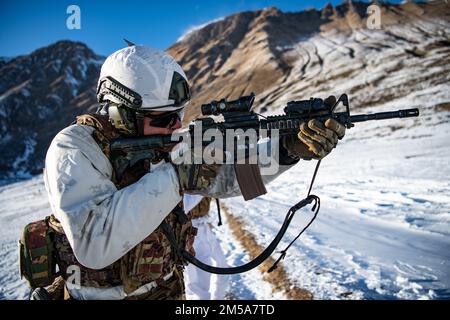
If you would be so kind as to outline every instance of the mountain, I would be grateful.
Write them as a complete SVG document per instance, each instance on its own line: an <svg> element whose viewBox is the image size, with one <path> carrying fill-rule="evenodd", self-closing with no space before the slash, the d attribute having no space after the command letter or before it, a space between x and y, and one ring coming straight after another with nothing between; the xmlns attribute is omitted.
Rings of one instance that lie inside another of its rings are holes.
<svg viewBox="0 0 450 320"><path fill-rule="evenodd" d="M57 132L72 122L75 116L95 107L95 88L100 68L104 58L97 55L83 43L67 41L60 41L52 45L37 50L28 55L13 58L0 60L0 151L2 155L0 162L0 170L1 178L23 178L42 172L46 151L51 140Z"/></svg>
<svg viewBox="0 0 450 320"><path fill-rule="evenodd" d="M295 99L308 99L312 96L347 93L355 107L371 106L384 102L393 101L423 87L437 87L449 82L450 9L444 1L425 3L379 4L381 15L381 30L371 30L367 28L367 4L349 1L336 7L328 5L320 10L312 9L300 12L284 13L273 7L258 11L244 12L222 19L187 35L167 50L184 66L195 91L194 106L206 101L225 97L233 98L253 92L257 94L256 104L262 111L280 109L287 101ZM198 115L200 109L192 109L192 115Z"/></svg>
<svg viewBox="0 0 450 320"><path fill-rule="evenodd" d="M10 58L4 57L0 57L0 69L12 59Z"/></svg>
<svg viewBox="0 0 450 320"><path fill-rule="evenodd" d="M378 4L381 14L381 30L367 29L367 4L349 1L335 7L328 5L319 10L311 9L300 12L283 12L273 7L262 10L241 12L215 21L186 34L167 50L182 65L190 80L193 93L193 99L186 113L186 122L200 114L200 105L213 99L234 98L253 92L257 94L255 105L258 112L279 112L287 101L348 93L351 107L356 109L395 102L408 96L413 103L416 96L427 96L431 110L450 110L450 102L448 86L450 78L450 6L443 1L426 3ZM61 41L27 55L9 59L0 58L0 152L4 155L0 160L0 179L28 177L42 171L45 153L52 138L58 131L73 121L76 115L96 108L95 89L101 64L104 59L79 42Z"/></svg>

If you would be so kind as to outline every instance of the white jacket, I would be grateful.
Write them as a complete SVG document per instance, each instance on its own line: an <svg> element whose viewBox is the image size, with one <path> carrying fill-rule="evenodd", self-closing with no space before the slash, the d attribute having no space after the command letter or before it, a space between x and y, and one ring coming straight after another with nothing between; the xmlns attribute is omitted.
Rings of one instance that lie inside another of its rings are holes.
<svg viewBox="0 0 450 320"><path fill-rule="evenodd" d="M154 231L163 220L182 199L179 193L179 182L175 171L170 163L162 163L154 167L137 182L118 191L112 180L112 166L92 136L93 127L75 124L64 129L56 135L48 150L45 165L44 181L53 213L61 223L76 257L81 264L91 269L101 269L115 262ZM212 185L202 195L223 198L240 194L232 165L224 165ZM276 175L262 177L266 183L289 168L281 167ZM260 147L271 147L269 142Z"/></svg>

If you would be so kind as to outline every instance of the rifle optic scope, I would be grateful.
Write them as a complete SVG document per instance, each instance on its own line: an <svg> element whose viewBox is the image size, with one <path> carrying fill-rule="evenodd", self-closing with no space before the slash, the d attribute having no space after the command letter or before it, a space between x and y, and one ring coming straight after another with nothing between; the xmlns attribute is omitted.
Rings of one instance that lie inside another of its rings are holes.
<svg viewBox="0 0 450 320"><path fill-rule="evenodd" d="M235 112L250 112L253 103L255 98L255 94L253 93L248 96L244 96L232 101L228 101L224 99L217 101L213 101L208 104L203 104L201 107L202 114L206 116L209 115L218 115L226 113Z"/></svg>

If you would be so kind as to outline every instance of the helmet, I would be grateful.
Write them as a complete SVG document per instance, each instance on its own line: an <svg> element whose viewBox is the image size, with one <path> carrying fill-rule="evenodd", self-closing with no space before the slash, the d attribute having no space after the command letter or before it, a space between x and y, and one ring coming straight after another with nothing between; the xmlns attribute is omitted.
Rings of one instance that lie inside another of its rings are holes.
<svg viewBox="0 0 450 320"><path fill-rule="evenodd" d="M133 45L114 52L107 58L102 66L97 88L97 97L99 102L107 105L110 119L113 125L122 132L129 135L136 135L141 132L142 120L146 111L180 111L181 118L183 109L190 99L190 91L186 76L180 65L168 54L160 50L143 46Z"/></svg>

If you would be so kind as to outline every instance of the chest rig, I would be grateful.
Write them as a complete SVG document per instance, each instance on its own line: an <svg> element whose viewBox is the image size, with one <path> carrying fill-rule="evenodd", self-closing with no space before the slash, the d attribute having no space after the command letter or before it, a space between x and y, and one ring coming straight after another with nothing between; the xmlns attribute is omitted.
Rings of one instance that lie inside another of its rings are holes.
<svg viewBox="0 0 450 320"><path fill-rule="evenodd" d="M130 293L147 283L154 282L158 284L163 284L163 277L176 270L173 275L183 277L180 271L185 263L184 259L177 255L171 247L171 244L165 235L163 229L170 228L175 236L177 244L194 255L193 244L197 229L192 226L190 216L184 214L182 201L175 208L164 220L158 228L117 261L103 269L97 270L86 268L78 262L59 222L52 216L49 223L55 231L55 241L59 267L64 278L68 276L66 271L69 266L74 265L78 266L81 272L81 286L103 288L123 285L125 293ZM107 157L110 158L109 145L111 140L120 136L110 123L107 116L94 115L84 115L77 117L77 124L86 125L94 127L93 137ZM118 181L113 169L112 180L119 190L136 182L144 175L149 172L152 163L160 162L162 158L157 159L143 159L127 169Z"/></svg>

